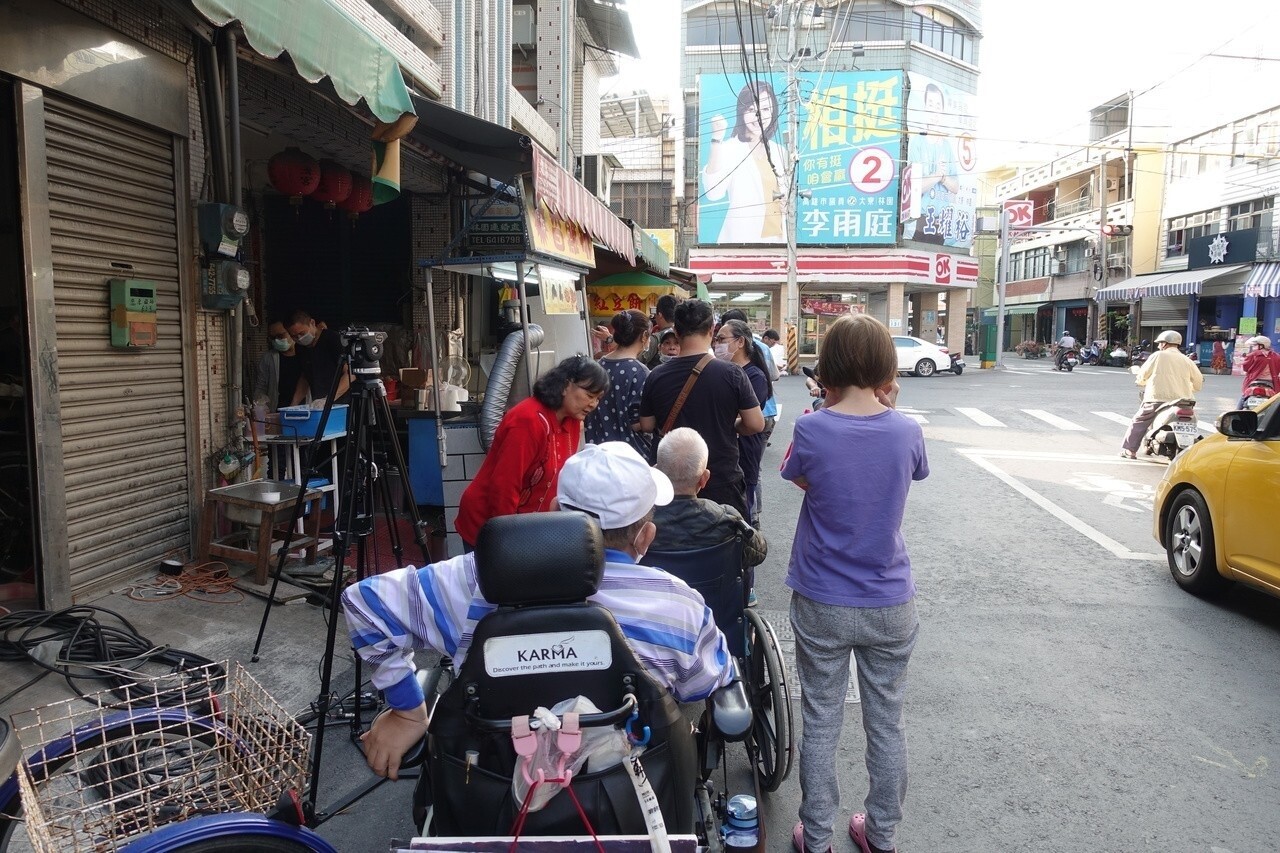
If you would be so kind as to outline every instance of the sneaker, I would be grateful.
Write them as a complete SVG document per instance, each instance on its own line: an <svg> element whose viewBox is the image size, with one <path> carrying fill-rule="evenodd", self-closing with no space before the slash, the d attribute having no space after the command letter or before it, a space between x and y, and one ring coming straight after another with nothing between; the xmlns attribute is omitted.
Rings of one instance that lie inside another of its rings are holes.
<svg viewBox="0 0 1280 853"><path fill-rule="evenodd" d="M849 827L849 834L862 853L887 853L879 848L875 848L867 842L865 829L866 817L865 813L856 813L851 816ZM896 853L896 848L886 852L889 853Z"/></svg>
<svg viewBox="0 0 1280 853"><path fill-rule="evenodd" d="M1137 457L1135 453L1127 450L1121 450L1120 453L1121 458L1130 459L1136 459Z"/></svg>
<svg viewBox="0 0 1280 853"><path fill-rule="evenodd" d="M756 593L753 587L749 593L747 603L747 607L756 607L758 603Z"/></svg>
<svg viewBox="0 0 1280 853"><path fill-rule="evenodd" d="M792 837L793 850L797 853L806 853L803 835L803 823L798 821L793 830ZM828 853L832 853L832 848L828 848Z"/></svg>

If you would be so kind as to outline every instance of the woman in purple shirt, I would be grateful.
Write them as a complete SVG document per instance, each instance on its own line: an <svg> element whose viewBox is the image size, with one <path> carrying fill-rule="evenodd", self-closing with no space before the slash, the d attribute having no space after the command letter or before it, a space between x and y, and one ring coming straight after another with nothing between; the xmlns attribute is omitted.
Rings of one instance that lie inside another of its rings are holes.
<svg viewBox="0 0 1280 853"><path fill-rule="evenodd" d="M830 850L839 797L835 761L838 751L851 652L857 664L869 780L865 811L852 815L848 830L863 853L892 852L907 785L907 761L903 712L906 668L918 631L911 566L900 530L910 483L929 475L921 426L895 411L897 360L889 330L867 315L847 315L832 324L822 342L819 364L827 395L822 410L798 419L781 475L805 489L786 582L793 591L791 606L804 725L800 761L802 797L793 843L798 852Z"/></svg>

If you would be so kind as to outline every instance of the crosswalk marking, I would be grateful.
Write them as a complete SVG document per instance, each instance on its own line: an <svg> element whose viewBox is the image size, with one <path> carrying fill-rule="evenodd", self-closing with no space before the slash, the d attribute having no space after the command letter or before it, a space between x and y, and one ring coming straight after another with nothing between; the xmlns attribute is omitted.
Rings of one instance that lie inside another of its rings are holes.
<svg viewBox="0 0 1280 853"><path fill-rule="evenodd" d="M1215 424L1202 420L1198 420L1197 423L1198 428L1202 431L1210 433L1216 433L1217 429Z"/></svg>
<svg viewBox="0 0 1280 853"><path fill-rule="evenodd" d="M1086 427L1081 426L1065 419L1052 414L1046 411L1037 409L1022 409L1023 412L1060 429L1067 431L1088 431Z"/></svg>
<svg viewBox="0 0 1280 853"><path fill-rule="evenodd" d="M922 425L929 423L927 418L920 414L908 412L903 412L907 417Z"/></svg>
<svg viewBox="0 0 1280 853"><path fill-rule="evenodd" d="M994 417L976 408L957 407L957 411L961 414L971 419L980 426L999 427L1005 427L1006 425Z"/></svg>
<svg viewBox="0 0 1280 853"><path fill-rule="evenodd" d="M1093 411L1091 414L1122 425L1127 426L1131 423L1131 419L1122 415L1113 412L1105 411Z"/></svg>

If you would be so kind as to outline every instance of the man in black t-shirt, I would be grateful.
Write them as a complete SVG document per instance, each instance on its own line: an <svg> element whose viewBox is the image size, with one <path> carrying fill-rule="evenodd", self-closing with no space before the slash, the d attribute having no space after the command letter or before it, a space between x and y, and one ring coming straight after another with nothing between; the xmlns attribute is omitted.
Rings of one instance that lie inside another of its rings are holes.
<svg viewBox="0 0 1280 853"><path fill-rule="evenodd" d="M688 427L699 433L708 445L710 480L700 493L701 497L732 506L746 517L746 503L742 471L739 464L737 435L754 435L764 429L764 421L758 400L744 372L730 361L713 358L705 366L692 387L671 428ZM676 401L694 369L710 351L713 322L712 307L705 301L689 298L675 308L674 324L681 341L681 356L660 365L649 374L642 393L639 412L642 431L655 432L663 428Z"/></svg>
<svg viewBox="0 0 1280 853"><path fill-rule="evenodd" d="M313 400L324 400L333 388L334 378L338 371L343 353L341 338L337 332L327 328L320 330L315 321L306 311L298 310L292 316L288 329L304 359L302 375L293 396L293 405L304 402L309 391ZM347 401L350 378L349 372L344 367L334 397L334 403L343 403Z"/></svg>

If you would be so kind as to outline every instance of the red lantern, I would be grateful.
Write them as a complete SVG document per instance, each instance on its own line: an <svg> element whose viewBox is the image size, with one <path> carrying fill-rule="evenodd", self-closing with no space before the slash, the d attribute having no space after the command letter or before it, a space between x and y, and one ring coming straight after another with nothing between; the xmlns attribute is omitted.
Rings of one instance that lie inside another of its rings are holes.
<svg viewBox="0 0 1280 853"><path fill-rule="evenodd" d="M294 146L272 156L268 164L268 178L273 188L283 194L290 196L293 204L300 204L303 197L309 195L316 190L320 182L321 172L319 164L311 157Z"/></svg>
<svg viewBox="0 0 1280 853"><path fill-rule="evenodd" d="M352 187L352 176L349 170L334 161L325 159L320 161L320 175L319 186L309 195L313 199L323 203L332 208L349 197Z"/></svg>
<svg viewBox="0 0 1280 853"><path fill-rule="evenodd" d="M351 181L351 191L346 199L338 203L338 206L349 213L354 220L360 214L366 212L373 206L373 192L371 179L358 175L353 175Z"/></svg>

